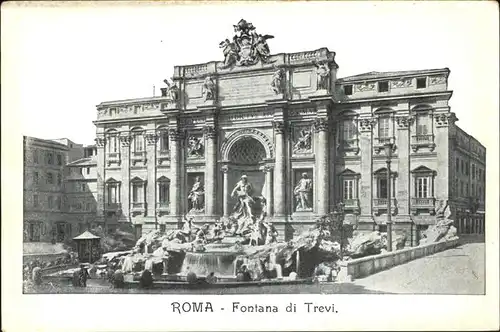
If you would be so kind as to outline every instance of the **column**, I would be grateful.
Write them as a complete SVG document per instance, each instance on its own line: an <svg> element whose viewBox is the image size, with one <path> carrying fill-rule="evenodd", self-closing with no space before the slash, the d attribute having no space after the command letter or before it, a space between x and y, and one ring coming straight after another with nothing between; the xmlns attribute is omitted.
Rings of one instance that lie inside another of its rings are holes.
<svg viewBox="0 0 500 332"><path fill-rule="evenodd" d="M435 114L434 118L435 122L435 127L434 131L436 148L435 148L437 159L437 174L434 185L435 191L434 193L436 200L441 201L449 200L449 161L448 155L449 153L449 126L453 126L456 119L454 113L447 112L445 113Z"/></svg>
<svg viewBox="0 0 500 332"><path fill-rule="evenodd" d="M217 179L216 169L217 161L217 156L216 133L215 127L211 126L207 126L204 128L204 132L206 139L206 151L205 174L205 215L211 217L216 215L216 207L217 185L216 187Z"/></svg>
<svg viewBox="0 0 500 332"><path fill-rule="evenodd" d="M316 210L318 215L322 216L328 214L329 210L329 187L328 189L329 181L328 172L329 168L328 161L328 119L322 118L318 118L315 123L314 129L315 128L317 139L315 162L316 180Z"/></svg>
<svg viewBox="0 0 500 332"><path fill-rule="evenodd" d="M229 217L229 185L228 176L229 168L226 164L221 167L221 171L223 174L223 214L225 218Z"/></svg>
<svg viewBox="0 0 500 332"><path fill-rule="evenodd" d="M178 217L180 214L180 191L181 187L180 174L180 154L181 134L177 128L169 129L170 151L170 214L175 217Z"/></svg>
<svg viewBox="0 0 500 332"><path fill-rule="evenodd" d="M121 149L120 157L121 173L121 184L120 201L123 215L127 217L130 215L130 153L130 149L131 137L128 132L120 135Z"/></svg>
<svg viewBox="0 0 500 332"><path fill-rule="evenodd" d="M266 191L265 195L266 201L267 199L266 206L266 212L267 216L271 216L272 214L272 204L273 200L272 195L273 192L272 187L272 166L268 165L264 166L263 171L265 174Z"/></svg>
<svg viewBox="0 0 500 332"><path fill-rule="evenodd" d="M274 189L274 215L278 217L285 217L285 190L286 192L285 183L285 151L284 122L277 121L273 123L275 135L275 166Z"/></svg>
<svg viewBox="0 0 500 332"><path fill-rule="evenodd" d="M147 216L152 217L156 217L156 203L158 202L156 192L157 192L156 183L156 144L158 137L154 131L153 131L146 134L146 141L147 145L146 149L147 165L147 177L146 200Z"/></svg>
<svg viewBox="0 0 500 332"><path fill-rule="evenodd" d="M373 174L372 173L372 159L373 155L372 138L373 140L372 129L375 121L371 118L362 118L358 120L359 139L361 173L359 193L360 213L359 228L362 230L373 230L374 222L372 215L372 198L374 189L372 185Z"/></svg>

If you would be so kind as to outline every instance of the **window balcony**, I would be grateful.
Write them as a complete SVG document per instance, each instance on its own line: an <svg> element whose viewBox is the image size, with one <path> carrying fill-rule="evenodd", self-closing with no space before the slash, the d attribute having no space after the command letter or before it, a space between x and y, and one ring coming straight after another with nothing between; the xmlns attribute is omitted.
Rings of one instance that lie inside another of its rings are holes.
<svg viewBox="0 0 500 332"><path fill-rule="evenodd" d="M107 203L106 206L106 211L115 212L117 212L121 211L121 203Z"/></svg>
<svg viewBox="0 0 500 332"><path fill-rule="evenodd" d="M157 161L158 165L160 165L164 163L169 160L170 160L170 150L158 150L157 157Z"/></svg>
<svg viewBox="0 0 500 332"><path fill-rule="evenodd" d="M344 199L343 202L344 206L344 210L349 211L359 212L359 201L356 197L355 199Z"/></svg>
<svg viewBox="0 0 500 332"><path fill-rule="evenodd" d="M168 202L157 202L156 205L156 211L158 216L171 214L170 213L170 203Z"/></svg>
<svg viewBox="0 0 500 332"><path fill-rule="evenodd" d="M356 138L352 139L344 139L339 142L339 150L343 152L353 152L356 154L358 154L360 150L358 142L359 140Z"/></svg>
<svg viewBox="0 0 500 332"><path fill-rule="evenodd" d="M120 153L118 152L109 152L107 155L107 165L110 166L113 164L117 164L119 166L121 162Z"/></svg>
<svg viewBox="0 0 500 332"><path fill-rule="evenodd" d="M435 197L421 198L412 197L411 200L411 205L410 209L412 213L412 214L416 215L420 211L426 211L430 213L430 214L434 214L435 212Z"/></svg>
<svg viewBox="0 0 500 332"><path fill-rule="evenodd" d="M379 215L385 212L386 214L387 210L388 198L374 198L373 201L373 209L375 214ZM391 198L391 214L394 215L397 213L397 202L395 198Z"/></svg>
<svg viewBox="0 0 500 332"><path fill-rule="evenodd" d="M430 134L428 135L413 135L411 139L411 147L414 152L417 152L420 148L424 147L429 148L431 152L434 151L436 144L435 146L434 139L434 135Z"/></svg>
<svg viewBox="0 0 500 332"><path fill-rule="evenodd" d="M146 157L146 151L139 151L135 152L135 151L131 153L131 162L132 166L134 166L138 163L142 162L145 166L147 160Z"/></svg>
<svg viewBox="0 0 500 332"><path fill-rule="evenodd" d="M380 154L380 152L384 150L384 146L387 144L392 143L393 145L393 152L395 152L396 148L395 141L395 137L375 137L373 147L374 145L374 150L376 154Z"/></svg>
<svg viewBox="0 0 500 332"><path fill-rule="evenodd" d="M145 214L146 212L146 203L142 202L132 202L131 205L131 211L132 215L139 214Z"/></svg>

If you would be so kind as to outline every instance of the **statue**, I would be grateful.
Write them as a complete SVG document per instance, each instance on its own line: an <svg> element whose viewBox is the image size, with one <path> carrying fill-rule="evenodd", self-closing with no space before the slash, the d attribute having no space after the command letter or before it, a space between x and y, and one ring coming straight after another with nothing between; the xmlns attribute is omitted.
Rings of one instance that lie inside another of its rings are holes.
<svg viewBox="0 0 500 332"><path fill-rule="evenodd" d="M320 64L315 63L317 70L318 79L317 86L317 90L328 90L329 88L330 69L328 65L328 63L324 63Z"/></svg>
<svg viewBox="0 0 500 332"><path fill-rule="evenodd" d="M312 180L308 178L307 173L302 173L302 177L299 181L294 189L294 194L296 198L297 203L296 207L296 211L312 211L312 205L311 201L310 196L312 192Z"/></svg>
<svg viewBox="0 0 500 332"><path fill-rule="evenodd" d="M191 136L188 141L188 157L195 158L202 158L203 156L203 144L200 137Z"/></svg>
<svg viewBox="0 0 500 332"><path fill-rule="evenodd" d="M243 175L240 180L236 185L231 193L231 197L238 197L238 202L234 208L234 211L236 215L236 219L242 217L245 219L253 219L252 206L253 208L254 201L251 195L253 191L252 185L249 183L246 175Z"/></svg>
<svg viewBox="0 0 500 332"><path fill-rule="evenodd" d="M300 136L295 143L293 147L293 152L303 152L310 151L311 149L312 136L311 135L311 130L303 129L301 130L300 131Z"/></svg>
<svg viewBox="0 0 500 332"><path fill-rule="evenodd" d="M271 85L271 89L273 90L275 94L278 94L283 93L283 73L284 73L282 69L277 69L279 70L275 71L272 77Z"/></svg>
<svg viewBox="0 0 500 332"><path fill-rule="evenodd" d="M191 207L190 211L203 211L204 209L203 203L204 194L204 190L202 182L201 184L201 179L198 175L195 179L195 183L194 183L192 188L189 193L188 197Z"/></svg>
<svg viewBox="0 0 500 332"><path fill-rule="evenodd" d="M166 95L172 102L177 102L179 98L179 90L173 79L171 84L168 80L169 79L165 79L164 82L167 86L167 90Z"/></svg>
<svg viewBox="0 0 500 332"><path fill-rule="evenodd" d="M262 35L256 33L253 24L243 19L238 22L238 24L233 26L235 34L232 42L228 39L226 39L219 44L219 48L223 48L224 60L223 68L227 68L234 65L241 66L248 66L256 64L259 60L265 63L269 61L270 51L267 42L268 39L275 38L271 35Z"/></svg>
<svg viewBox="0 0 500 332"><path fill-rule="evenodd" d="M212 79L212 77L208 76L207 76L204 81L203 85L202 86L202 95L206 96L205 97L205 101L211 100L215 100L215 90L216 86Z"/></svg>

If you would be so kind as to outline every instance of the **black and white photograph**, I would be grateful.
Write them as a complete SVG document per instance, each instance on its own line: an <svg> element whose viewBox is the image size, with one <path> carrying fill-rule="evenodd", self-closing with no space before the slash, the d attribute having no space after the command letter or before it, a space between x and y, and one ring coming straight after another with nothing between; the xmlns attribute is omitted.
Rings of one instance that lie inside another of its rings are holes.
<svg viewBox="0 0 500 332"><path fill-rule="evenodd" d="M18 285L8 292L40 308L54 303L73 313L49 313L60 323L45 318L42 331L81 329L74 319L106 321L87 330L192 330L194 326L207 330L301 329L319 330L396 328L395 321L405 320L400 329L498 329L498 14L495 2L250 2L232 3L106 2L10 2L2 5L2 171L2 231L9 240L1 250L13 264L1 266ZM9 330L23 330L44 316L31 304L21 313L10 309ZM356 315L379 303L395 313L392 319L382 307L369 314L373 326ZM139 325L140 320L153 320L162 305L166 320ZM271 314L280 314L287 323L258 324L272 319ZM438 301L456 302L454 310Z"/></svg>

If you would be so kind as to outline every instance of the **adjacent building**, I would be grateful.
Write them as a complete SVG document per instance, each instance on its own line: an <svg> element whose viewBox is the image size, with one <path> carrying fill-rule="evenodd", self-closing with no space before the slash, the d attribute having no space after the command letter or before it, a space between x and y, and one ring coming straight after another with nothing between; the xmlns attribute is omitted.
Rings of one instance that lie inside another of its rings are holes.
<svg viewBox="0 0 500 332"><path fill-rule="evenodd" d="M95 198L90 197L96 190L96 181L95 177L96 163L95 146L85 147L66 138L62 139L50 140L24 136L24 224L24 242L61 242L76 235L86 227L82 224L95 220ZM82 176L76 176L75 169ZM81 204L82 208L78 209Z"/></svg>

